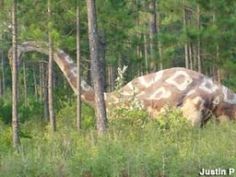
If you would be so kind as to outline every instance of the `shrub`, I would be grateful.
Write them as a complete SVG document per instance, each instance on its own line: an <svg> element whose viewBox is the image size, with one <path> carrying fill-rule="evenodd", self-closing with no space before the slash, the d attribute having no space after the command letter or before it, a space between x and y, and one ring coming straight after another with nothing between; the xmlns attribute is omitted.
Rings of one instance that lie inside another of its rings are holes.
<svg viewBox="0 0 236 177"><path fill-rule="evenodd" d="M65 103L64 104L63 108L58 111L57 116L57 123L59 128L76 128L76 105L75 103L71 104ZM82 104L82 116L81 125L83 129L87 129L93 127L94 127L95 123L94 112L92 108L85 104Z"/></svg>

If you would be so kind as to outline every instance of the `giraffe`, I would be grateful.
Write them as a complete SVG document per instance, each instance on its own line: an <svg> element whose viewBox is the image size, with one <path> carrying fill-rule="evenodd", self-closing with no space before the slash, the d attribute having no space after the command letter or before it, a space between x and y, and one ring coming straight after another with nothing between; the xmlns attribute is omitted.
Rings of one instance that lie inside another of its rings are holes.
<svg viewBox="0 0 236 177"><path fill-rule="evenodd" d="M150 114L151 117L157 117L163 110L166 105L171 106L178 107L182 110L184 117L186 117L193 126L203 126L213 115L217 120L222 121L236 119L236 95L231 90L200 73L185 68L177 67L159 71L135 78L117 91L104 93L105 102L108 109L117 105L121 102L127 103L134 98L138 100L146 111ZM75 64L69 55L67 55L62 49L55 49L53 54L54 56L54 60L65 76L75 94L79 94L76 85L77 69ZM29 42L25 42L18 46L18 64L20 64L20 57L22 53L36 51L48 55L48 48L46 43L30 41ZM81 97L83 101L94 107L94 91L92 87L86 83L86 81L82 79L81 84ZM12 55L12 49L9 49L9 58L11 63Z"/></svg>

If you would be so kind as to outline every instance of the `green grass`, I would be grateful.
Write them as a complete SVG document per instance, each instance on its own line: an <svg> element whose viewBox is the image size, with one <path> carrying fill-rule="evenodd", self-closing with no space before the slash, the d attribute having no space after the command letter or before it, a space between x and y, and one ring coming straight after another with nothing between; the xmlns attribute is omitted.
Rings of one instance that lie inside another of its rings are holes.
<svg viewBox="0 0 236 177"><path fill-rule="evenodd" d="M124 125L124 120L122 117L122 127L117 124L111 124L107 133L103 137L98 137L95 130L92 128L84 130L78 133L72 125L66 124L64 128L61 124L64 120L58 121L60 129L54 134L50 134L49 127L34 121L28 121L21 125L23 134L30 135L29 138L21 138L21 145L19 153L14 152L11 148L11 132L8 125L0 125L0 144L0 176L3 177L159 177L163 176L174 177L197 177L201 168L223 168L236 167L236 124L232 122L227 124L217 125L212 121L204 129L193 128L188 125L176 111L171 111L160 121L147 121L141 125L139 124L130 125L130 116L128 123Z"/></svg>

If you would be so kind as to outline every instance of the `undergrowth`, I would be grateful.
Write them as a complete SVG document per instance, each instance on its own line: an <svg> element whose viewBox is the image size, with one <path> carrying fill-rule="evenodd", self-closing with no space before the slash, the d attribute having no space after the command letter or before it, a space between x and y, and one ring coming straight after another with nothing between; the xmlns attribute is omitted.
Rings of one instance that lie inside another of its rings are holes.
<svg viewBox="0 0 236 177"><path fill-rule="evenodd" d="M52 135L45 124L34 120L21 123L21 130L25 136L21 137L21 142L20 151L17 153L11 149L11 131L10 126L1 123L0 128L0 176L5 177L160 177L164 176L173 177L197 177L201 168L225 168L236 167L236 124L232 122L220 125L212 122L202 129L190 127L183 117L180 111L176 109L169 109L157 120L149 120L147 113L137 110L122 109L117 112L118 116L110 122L107 133L103 136L97 136L94 126L93 119L93 113L86 107L83 116L83 120L90 119L83 123L83 129L78 133L74 125L75 119L74 110L73 106L67 105L57 114L58 122L58 131Z"/></svg>

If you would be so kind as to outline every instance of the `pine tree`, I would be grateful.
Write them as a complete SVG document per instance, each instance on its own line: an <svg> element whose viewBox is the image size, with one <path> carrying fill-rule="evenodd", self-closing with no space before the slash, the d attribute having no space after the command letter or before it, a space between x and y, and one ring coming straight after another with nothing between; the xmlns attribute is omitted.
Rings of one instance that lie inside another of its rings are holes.
<svg viewBox="0 0 236 177"><path fill-rule="evenodd" d="M96 114L97 120L96 122L98 134L103 134L106 130L106 122L107 124L106 111L104 97L104 82L103 84L104 79L102 77L101 67L99 57L98 42L98 34L96 16L95 0L86 0L87 4L88 20L89 40L90 50L91 65L92 71L92 77L95 93Z"/></svg>
<svg viewBox="0 0 236 177"><path fill-rule="evenodd" d="M18 69L17 42L17 19L16 15L17 9L17 0L13 0L12 3L12 43L13 47L12 54L13 58L12 65L12 124L13 142L13 147L17 148L19 146L20 142L19 132L19 128L18 111L17 112L18 104Z"/></svg>
<svg viewBox="0 0 236 177"><path fill-rule="evenodd" d="M80 130L81 128L81 80L80 63L80 57L81 59L80 50L80 16L79 7L77 4L77 9L76 24L76 28L77 32L76 35L77 51L76 50L77 56L76 54L77 58L77 87L78 91L77 98L77 129Z"/></svg>
<svg viewBox="0 0 236 177"><path fill-rule="evenodd" d="M48 34L49 52L48 72L48 98L49 114L49 118L51 126L52 131L56 131L56 122L54 113L53 102L53 45L52 41L51 26L51 0L48 0L48 19L49 21L48 28L49 26L48 30L49 30Z"/></svg>

